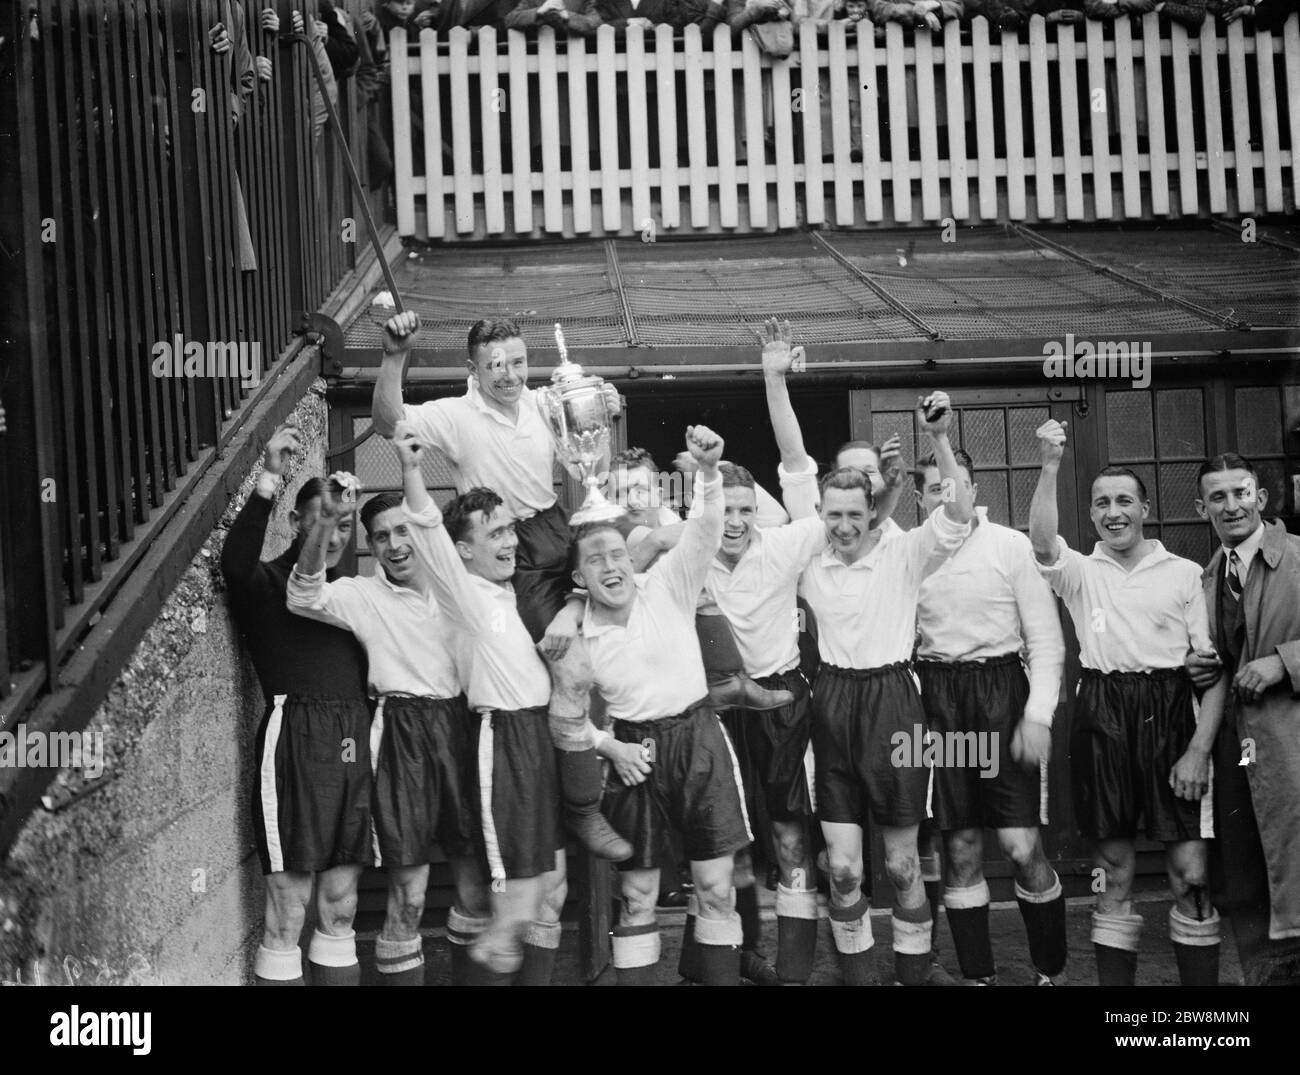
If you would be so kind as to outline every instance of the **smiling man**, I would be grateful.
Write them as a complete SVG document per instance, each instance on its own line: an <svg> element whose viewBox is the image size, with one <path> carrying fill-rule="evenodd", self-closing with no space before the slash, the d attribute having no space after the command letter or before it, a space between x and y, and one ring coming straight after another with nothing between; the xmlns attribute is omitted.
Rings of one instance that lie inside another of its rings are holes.
<svg viewBox="0 0 1300 1075"><path fill-rule="evenodd" d="M258 985L303 984L301 934L316 880L318 921L308 952L314 985L357 985L360 979L353 925L360 871L372 862L370 839L371 768L369 754L370 709L366 699L365 654L350 631L304 620L286 610L286 589L292 568L316 523L326 482L310 477L298 490L289 520L296 533L290 548L270 562L259 559L286 460L299 449L297 428L287 425L277 430L265 449L263 473L230 529L222 550L221 567L236 623L247 646L267 702L257 737L258 774L253 806L256 843L267 885L264 933L253 970ZM335 578L351 532L352 512L341 517L324 552L324 568Z"/></svg>
<svg viewBox="0 0 1300 1075"><path fill-rule="evenodd" d="M1025 925L1037 985L1059 985L1066 963L1065 903L1059 879L1046 858L1039 833L1040 767L1050 757L1052 724L1064 661L1064 645L1055 601L1037 569L1030 541L1018 532L988 520L986 508L978 507L970 538L922 585L918 607L918 674L930 732L940 736L973 734L983 738L1000 759L992 775L973 766L935 768L934 813L947 849L946 911L963 976L972 983L995 984L997 976L988 925L990 891L983 870L983 828L995 828L1000 848L1015 868L1015 891ZM927 516L942 504L947 492L935 457L919 459L915 473L917 501ZM977 489L971 457L959 448L960 479L975 500Z"/></svg>
<svg viewBox="0 0 1300 1075"><path fill-rule="evenodd" d="M1141 479L1127 467L1105 467L1091 483L1089 514L1099 539L1090 556L1069 548L1058 532L1056 485L1066 440L1066 424L1050 419L1037 430L1043 463L1030 511L1030 539L1042 573L1070 612L1079 642L1083 672L1077 691L1070 750L1075 816L1081 832L1096 843L1097 865L1105 871L1105 885L1098 893L1091 927L1100 985L1134 985L1142 919L1130 901L1138 832L1165 844L1167 869L1175 902L1169 913L1169 930L1183 985L1218 984L1220 920L1208 893L1206 837L1211 837L1208 760L1222 714L1224 688L1221 683L1202 697L1198 719L1184 662L1191 650L1211 648L1199 566L1166 550L1160 541L1143 536L1150 505Z"/></svg>
<svg viewBox="0 0 1300 1075"><path fill-rule="evenodd" d="M1217 904L1230 918L1247 984L1295 984L1300 981L1300 856L1294 843L1300 830L1300 668L1300 538L1288 534L1280 521L1263 522L1269 495L1249 460L1228 452L1205 462L1198 471L1197 513L1209 520L1221 544L1201 577L1211 635L1218 651L1200 650L1186 662L1196 684L1206 688L1220 678L1230 683L1223 722L1214 747L1214 802L1218 838L1211 851L1211 873Z"/></svg>
<svg viewBox="0 0 1300 1075"><path fill-rule="evenodd" d="M919 425L932 439L940 473L954 493L918 527L887 540L877 521L892 510L892 502L877 504L867 472L854 466L836 469L822 482L818 498L815 462L808 456L784 379L797 360L783 331L785 347L765 348L764 362L769 410L781 455L780 474L788 510L795 520L815 517L818 500L824 533L818 549L802 574L798 589L817 618L821 665L813 690L811 733L815 764L815 797L831 874L831 926L843 982L853 986L874 984L869 897L862 892L864 832L868 817L882 830L888 873L894 885L893 940L896 980L905 985L951 984L952 979L932 962L932 916L918 855L918 831L928 814L928 769L891 766L891 745L899 734L909 741L926 720L911 662L919 591L923 582L956 550L968 534L972 510L969 486L963 486L947 432L954 418L947 395L937 391L922 402ZM896 496L902 473L889 464L885 483Z"/></svg>
<svg viewBox="0 0 1300 1075"><path fill-rule="evenodd" d="M437 602L455 632L459 662L466 675L469 707L478 717L474 740L477 780L473 795L480 823L480 851L491 879L492 923L477 942L471 954L494 973L505 977L519 974L522 984L549 985L560 938L559 918L567 891L555 752L547 728L547 708L551 695L551 678L519 614L512 582L518 543L514 517L491 489L473 489L449 502L444 514L430 500L421 470L422 442L402 425L394 442L402 465L406 516L410 521L413 550L429 575Z"/></svg>
<svg viewBox="0 0 1300 1075"><path fill-rule="evenodd" d="M473 856L474 825L462 776L468 762L467 718L454 656L452 626L439 611L427 576L420 568L399 494L382 493L368 499L360 513L369 548L380 568L372 577L326 579L325 550L336 541L341 511L331 496L323 497L319 518L303 546L287 585L287 607L298 615L352 631L367 652L370 690L379 699L369 737L374 775L373 804L376 862L388 872L389 887L386 920L375 946L380 981L387 985L422 985L425 976L419 923L423 914L429 867L439 846L449 859L457 885L457 903L450 921L463 923L466 934L483 930L488 915L486 883ZM461 946L453 945L453 984L470 984L477 980Z"/></svg>
<svg viewBox="0 0 1300 1075"><path fill-rule="evenodd" d="M681 519L661 503L660 474L646 449L628 448L611 458L610 481L616 502L625 509L626 516L620 522L636 572L643 572L679 541L685 525ZM696 628L708 677L710 702L717 711L734 707L764 711L790 704L794 698L788 690L768 690L753 682L746 671L732 626L707 593L702 594L696 617ZM755 484L756 508L753 522L762 527L778 527L790 522L785 510ZM697 470L689 451L678 455L677 471L689 478ZM728 464L724 462L719 464L725 473Z"/></svg>
<svg viewBox="0 0 1300 1075"><path fill-rule="evenodd" d="M570 529L553 487L555 463L553 439L533 393L528 388L528 352L518 326L511 320L481 320L471 327L467 338L469 375L466 395L403 406L401 386L406 357L421 327L418 315L409 311L391 317L384 326L384 356L373 394L372 420L381 435L392 437L399 423L426 446L438 450L449 462L458 494L485 487L497 493L512 522L516 542L512 583L520 615L534 642L541 640L552 620L562 611L569 584L567 569ZM551 713L551 736L560 753L560 776L568 826L589 852L618 862L630 853L630 846L609 828L600 812L602 774L584 715ZM618 394L612 386L606 386L610 408L618 410Z"/></svg>
<svg viewBox="0 0 1300 1075"><path fill-rule="evenodd" d="M649 984L661 950L655 907L659 886L655 858L668 826L678 830L690 862L699 907L694 936L700 947L701 978L705 984L734 985L739 983L742 927L732 906L733 854L751 842L736 759L720 723L708 703L705 672L693 626L697 599L723 532L723 489L718 467L723 441L703 426L687 430L687 445L700 467L696 490L701 513L685 524L680 541L647 572L637 576L622 533L610 524L587 524L578 528L572 548L573 578L589 595L581 630L597 686L613 719L613 733L602 735L599 749L612 761L620 782L608 791L604 808L614 826L631 837L635 854L621 869L623 902L613 940L613 959L620 985Z"/></svg>

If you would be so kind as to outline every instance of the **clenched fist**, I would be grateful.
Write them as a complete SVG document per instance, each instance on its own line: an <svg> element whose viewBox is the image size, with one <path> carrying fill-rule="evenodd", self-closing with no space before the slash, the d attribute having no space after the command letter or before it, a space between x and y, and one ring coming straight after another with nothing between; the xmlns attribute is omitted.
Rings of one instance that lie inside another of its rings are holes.
<svg viewBox="0 0 1300 1075"><path fill-rule="evenodd" d="M413 311L404 311L389 318L383 325L383 349L386 356L404 355L410 348L421 327L419 315Z"/></svg>
<svg viewBox="0 0 1300 1075"><path fill-rule="evenodd" d="M703 425L688 427L686 433L687 448L699 468L706 473L706 479L715 471L721 458L724 443L721 437Z"/></svg>
<svg viewBox="0 0 1300 1075"><path fill-rule="evenodd" d="M936 391L918 401L918 409L921 429L933 437L944 436L949 432L953 421L954 413L949 396L944 391Z"/></svg>
<svg viewBox="0 0 1300 1075"><path fill-rule="evenodd" d="M1065 446L1067 442L1067 422L1061 422L1054 419L1050 419L1038 428L1036 434L1040 442L1041 460L1044 465L1053 465L1059 463L1063 456Z"/></svg>

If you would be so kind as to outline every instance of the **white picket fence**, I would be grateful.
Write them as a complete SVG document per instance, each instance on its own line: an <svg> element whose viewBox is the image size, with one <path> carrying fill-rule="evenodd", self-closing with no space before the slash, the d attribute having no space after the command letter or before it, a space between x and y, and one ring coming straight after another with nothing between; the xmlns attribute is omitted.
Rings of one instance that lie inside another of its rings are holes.
<svg viewBox="0 0 1300 1075"><path fill-rule="evenodd" d="M1111 220L1294 212L1300 139L1300 17L1293 15L1279 35L1206 21L1198 37L1151 14L1139 20L1049 26L1034 16L1023 41L1014 33L991 32L984 18L911 37L891 23L881 46L869 25L834 23L824 36L802 35L791 58L773 61L747 34L735 41L724 24L705 50L699 28L630 28L623 39L604 26L594 40L488 29L421 33L416 43L396 29L391 38L398 231L428 239L625 235L654 231L738 233L811 225L862 226L958 222ZM415 140L422 144L423 174L414 172Z"/></svg>

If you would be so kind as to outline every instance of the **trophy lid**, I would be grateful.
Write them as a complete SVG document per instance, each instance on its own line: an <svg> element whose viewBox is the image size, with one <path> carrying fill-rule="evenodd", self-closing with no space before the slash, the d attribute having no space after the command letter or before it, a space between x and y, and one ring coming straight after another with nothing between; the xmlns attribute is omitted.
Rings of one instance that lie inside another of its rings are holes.
<svg viewBox="0 0 1300 1075"><path fill-rule="evenodd" d="M561 325L557 321L554 332L557 349L560 357L560 362L550 377L553 384L560 385L572 384L584 380L594 379L587 376L581 366L569 359L567 348Z"/></svg>

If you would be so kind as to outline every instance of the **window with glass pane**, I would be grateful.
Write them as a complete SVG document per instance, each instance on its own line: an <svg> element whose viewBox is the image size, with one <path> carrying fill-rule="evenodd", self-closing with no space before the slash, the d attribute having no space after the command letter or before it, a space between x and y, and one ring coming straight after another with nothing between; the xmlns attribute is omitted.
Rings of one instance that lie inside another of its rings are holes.
<svg viewBox="0 0 1300 1075"><path fill-rule="evenodd" d="M1049 408L1043 405L997 405L959 408L956 444L970 454L975 468L974 479L978 486L977 502L988 509L988 516L992 521L1026 531L1028 527L1029 507L1038 472L1040 457L1036 429L1051 416ZM928 453L927 440L920 431L914 412L892 411L873 414L873 426L878 444L896 433L901 437L904 458L915 458ZM906 530L920 522L920 511L913 498L904 495L894 515L895 521ZM914 453L909 457L909 445Z"/></svg>
<svg viewBox="0 0 1300 1075"><path fill-rule="evenodd" d="M1207 525L1198 518L1194 505L1196 471L1206 455L1207 439L1204 392L1198 387L1153 390L1118 390L1106 392L1106 420L1108 463L1130 467L1144 482L1150 501L1150 514L1145 535L1161 540L1172 552L1205 564L1211 551Z"/></svg>
<svg viewBox="0 0 1300 1075"><path fill-rule="evenodd" d="M1255 467L1262 487L1268 489L1268 504L1264 513L1270 517L1296 510L1292 498L1288 494L1288 462L1284 453L1284 422L1282 408L1282 389L1277 386L1235 388L1234 394L1237 440L1231 448L1249 460Z"/></svg>

